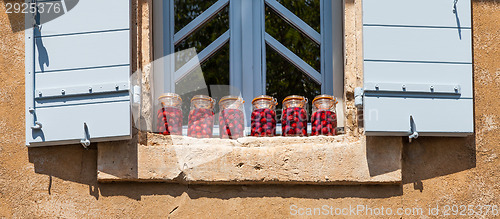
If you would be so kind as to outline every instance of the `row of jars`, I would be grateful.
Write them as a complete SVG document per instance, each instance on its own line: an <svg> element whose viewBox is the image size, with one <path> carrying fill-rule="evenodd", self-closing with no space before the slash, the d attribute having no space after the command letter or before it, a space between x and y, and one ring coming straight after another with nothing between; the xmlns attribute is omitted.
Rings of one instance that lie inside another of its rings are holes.
<svg viewBox="0 0 500 219"><path fill-rule="evenodd" d="M187 135L191 137L202 138L211 138L214 122L214 112L215 100L209 96L203 95L196 95L191 100L191 104L188 121L188 130ZM244 100L236 96L225 96L219 102L220 111L219 116L219 132L220 138L228 138L235 139L244 136L244 112L243 114ZM286 97L283 101L283 106L281 118L282 136L307 136L307 128L308 114L306 108L308 101L306 97L295 95ZM252 103L251 126L251 136L268 137L276 136L276 127L277 117L276 110L277 100L270 96L262 95L253 99ZM335 109L336 101L334 97L329 95L318 95L312 102L313 108L311 122L311 135L324 135L331 136L336 134L337 119ZM158 111L157 116L157 132L167 135L182 135L182 112L181 108L182 100L179 95L172 93L168 93L159 97L161 107Z"/></svg>

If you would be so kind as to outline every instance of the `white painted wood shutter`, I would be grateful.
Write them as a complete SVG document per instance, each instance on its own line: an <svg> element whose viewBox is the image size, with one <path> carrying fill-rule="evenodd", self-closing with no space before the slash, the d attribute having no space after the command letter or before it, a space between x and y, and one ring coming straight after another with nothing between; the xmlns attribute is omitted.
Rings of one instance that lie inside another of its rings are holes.
<svg viewBox="0 0 500 219"><path fill-rule="evenodd" d="M130 34L130 0L124 0L59 0L52 2L61 4L67 11L61 16L46 23L35 25L38 21L30 14L26 14L26 25L30 27L26 31L26 142L27 146L37 146L81 143L86 145L90 142L117 140L131 138L131 124L129 82L131 57ZM39 13L40 21L50 14ZM63 6L72 5L69 9Z"/></svg>
<svg viewBox="0 0 500 219"><path fill-rule="evenodd" d="M419 137L417 135L440 136L463 136L473 134L473 106L471 20L471 7L470 0L363 0L364 83L363 93L359 89L357 95L363 96L364 120L364 127L367 135L390 135Z"/></svg>

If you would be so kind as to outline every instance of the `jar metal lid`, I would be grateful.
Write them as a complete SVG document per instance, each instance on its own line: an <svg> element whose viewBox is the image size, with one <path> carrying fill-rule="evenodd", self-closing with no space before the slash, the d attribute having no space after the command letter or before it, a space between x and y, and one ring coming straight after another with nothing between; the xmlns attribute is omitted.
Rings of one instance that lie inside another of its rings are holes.
<svg viewBox="0 0 500 219"><path fill-rule="evenodd" d="M229 95L230 96L226 96L222 97L220 101L219 100L219 104L223 101L229 100L233 100L240 101L243 103L245 102L241 97L237 96L233 96Z"/></svg>
<svg viewBox="0 0 500 219"><path fill-rule="evenodd" d="M277 101L276 98L270 97L272 96L265 95L261 95L256 97L252 100L252 105L255 101L260 100L266 100L271 101L276 105L277 105Z"/></svg>
<svg viewBox="0 0 500 219"><path fill-rule="evenodd" d="M195 100L201 99L202 100L207 100L213 103L215 103L215 100L209 96L205 95L195 95L191 100L191 102Z"/></svg>
<svg viewBox="0 0 500 219"><path fill-rule="evenodd" d="M169 97L174 98L178 98L181 102L182 100L182 98L180 97L181 96L175 93L165 93L158 97L159 100L163 98Z"/></svg>
<svg viewBox="0 0 500 219"><path fill-rule="evenodd" d="M297 100L306 101L307 103L307 98L304 97L299 95L289 95L291 96L287 96L283 101L283 104L285 101L292 100Z"/></svg>
<svg viewBox="0 0 500 219"><path fill-rule="evenodd" d="M338 103L338 102L335 97L330 95L324 94L323 95L319 95L314 98L312 102L314 103L316 101L322 99L326 99L333 100L335 105L336 104Z"/></svg>

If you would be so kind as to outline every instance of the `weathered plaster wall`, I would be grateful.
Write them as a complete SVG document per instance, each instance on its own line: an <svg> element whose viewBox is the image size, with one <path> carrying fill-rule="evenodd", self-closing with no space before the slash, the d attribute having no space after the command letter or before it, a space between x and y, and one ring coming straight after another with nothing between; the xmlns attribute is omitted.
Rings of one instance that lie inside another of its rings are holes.
<svg viewBox="0 0 500 219"><path fill-rule="evenodd" d="M5 14L5 3L15 0L0 0L0 217L102 217L111 216L160 217L164 216L193 217L201 216L218 217L273 217L278 218L289 215L289 206L293 204L303 207L319 207L324 204L341 207L360 204L375 207L432 207L449 204L500 204L500 161L499 157L500 127L500 102L497 95L500 91L500 65L498 61L500 37L500 0L473 0L474 68L475 94L475 136L467 138L449 138L423 137L410 144L405 143L403 151L403 186L397 186L263 186L199 186L158 183L133 183L103 184L97 183L97 147L93 144L88 151L77 145L28 149L24 145L24 34L22 30L24 23L23 15ZM362 59L359 54L361 50L360 1L346 0L346 74L349 85L346 89L347 100L352 99L354 87L361 84ZM134 69L141 69L151 61L149 39L151 35L148 18L151 0L134 0L134 17L143 17L132 27L137 37L133 42ZM348 102L346 107L348 114L347 123L349 127L347 132L356 135L362 132L354 107Z"/></svg>

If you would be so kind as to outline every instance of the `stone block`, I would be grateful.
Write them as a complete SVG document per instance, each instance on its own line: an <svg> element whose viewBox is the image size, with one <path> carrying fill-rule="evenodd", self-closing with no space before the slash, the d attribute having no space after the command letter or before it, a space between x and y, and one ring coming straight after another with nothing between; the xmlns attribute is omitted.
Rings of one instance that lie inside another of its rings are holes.
<svg viewBox="0 0 500 219"><path fill-rule="evenodd" d="M347 184L397 184L401 182L401 160L402 142L400 137L383 137L355 138L343 136L297 137L276 137L268 138L247 137L236 140L222 139L198 139L182 136L167 136L148 134L146 143L142 144L134 141L126 142L114 142L98 143L98 178L99 182L124 181L157 181L196 184Z"/></svg>

